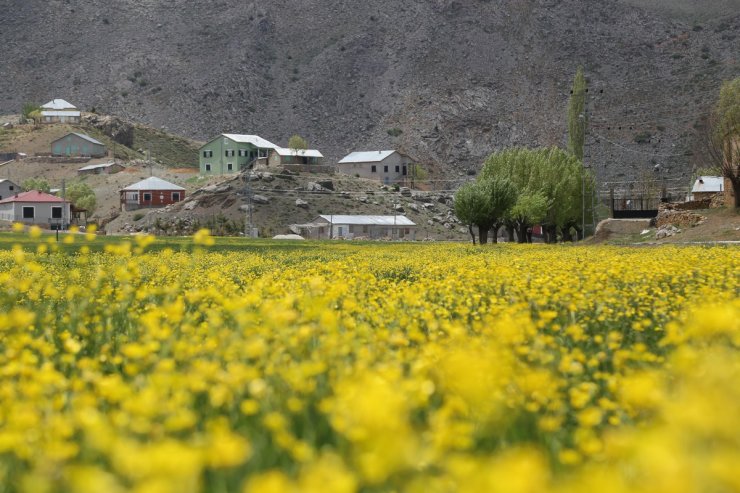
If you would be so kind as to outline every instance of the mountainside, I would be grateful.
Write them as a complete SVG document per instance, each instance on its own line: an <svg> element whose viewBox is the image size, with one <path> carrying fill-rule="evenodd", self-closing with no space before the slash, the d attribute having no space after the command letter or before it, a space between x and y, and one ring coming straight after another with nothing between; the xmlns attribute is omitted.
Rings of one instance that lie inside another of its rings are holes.
<svg viewBox="0 0 740 493"><path fill-rule="evenodd" d="M697 123L716 97L721 80L739 75L740 0L704 0L692 11L690 2L622 0L428 0L419 2L338 0L282 0L237 2L232 0L123 0L113 3L96 0L0 0L0 23L3 29L3 55L0 59L0 113L17 113L24 102L64 98L84 109L114 114L203 140L222 131L255 133L284 146L290 134L299 133L333 160L353 150L400 147L446 176L461 176L475 171L489 152L510 145L565 145L566 107L572 78L578 64L584 65L589 85L588 117L592 125L585 155L603 183L642 180L659 164L668 171L660 178L684 187L690 175Z"/></svg>

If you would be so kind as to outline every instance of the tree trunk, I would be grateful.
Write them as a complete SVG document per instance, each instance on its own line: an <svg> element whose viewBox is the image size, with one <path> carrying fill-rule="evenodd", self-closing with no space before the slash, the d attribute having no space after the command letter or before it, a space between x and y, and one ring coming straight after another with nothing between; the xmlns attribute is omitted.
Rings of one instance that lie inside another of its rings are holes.
<svg viewBox="0 0 740 493"><path fill-rule="evenodd" d="M734 206L736 209L740 208L740 176L736 179L730 178L730 182L733 190L734 196Z"/></svg>
<svg viewBox="0 0 740 493"><path fill-rule="evenodd" d="M498 243L497 239L498 233L500 226L494 226L492 229L493 233L493 237L492 241L495 245L496 244Z"/></svg>
<svg viewBox="0 0 740 493"><path fill-rule="evenodd" d="M468 227L469 232L472 238L473 245L476 245L476 239L472 224L471 223Z"/></svg>
<svg viewBox="0 0 740 493"><path fill-rule="evenodd" d="M514 226L510 224L505 225L506 230L508 239L507 241L511 243L515 242L514 231Z"/></svg>
<svg viewBox="0 0 740 493"><path fill-rule="evenodd" d="M480 226L478 227L479 231L479 244L482 245L487 244L488 240L488 238L489 228L484 228Z"/></svg>
<svg viewBox="0 0 740 493"><path fill-rule="evenodd" d="M518 243L526 243L527 241L527 225L523 223L519 224L517 233L518 239Z"/></svg>
<svg viewBox="0 0 740 493"><path fill-rule="evenodd" d="M578 227L574 227L574 228L576 231L577 240L583 240L583 231L582 229Z"/></svg>
<svg viewBox="0 0 740 493"><path fill-rule="evenodd" d="M527 242L528 243L532 243L532 228L527 228L526 232Z"/></svg>
<svg viewBox="0 0 740 493"><path fill-rule="evenodd" d="M561 228L562 234L563 242L571 242L573 241L573 237L571 232L571 228L570 224L566 224Z"/></svg>

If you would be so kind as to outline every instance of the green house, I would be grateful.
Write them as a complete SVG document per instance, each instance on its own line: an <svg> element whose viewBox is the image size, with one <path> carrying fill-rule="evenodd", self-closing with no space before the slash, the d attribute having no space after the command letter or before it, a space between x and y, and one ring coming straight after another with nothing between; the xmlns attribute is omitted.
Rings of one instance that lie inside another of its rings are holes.
<svg viewBox="0 0 740 493"><path fill-rule="evenodd" d="M267 164L269 152L278 146L256 135L228 134L220 134L201 147L199 153L200 173L204 175L218 175L236 173L251 164Z"/></svg>

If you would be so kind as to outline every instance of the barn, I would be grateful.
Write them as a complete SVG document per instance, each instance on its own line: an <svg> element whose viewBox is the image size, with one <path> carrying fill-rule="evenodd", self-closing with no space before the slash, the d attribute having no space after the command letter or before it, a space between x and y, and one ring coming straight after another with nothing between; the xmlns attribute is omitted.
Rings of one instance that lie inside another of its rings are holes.
<svg viewBox="0 0 740 493"><path fill-rule="evenodd" d="M179 186L157 177L150 177L120 190L120 198L122 210L135 210L141 208L153 208L162 207L185 200L185 188Z"/></svg>
<svg viewBox="0 0 740 493"><path fill-rule="evenodd" d="M76 133L72 132L56 140L51 143L51 152L53 156L57 156L78 157L82 156L89 157L104 157L107 153L107 149L104 144L89 136L84 134Z"/></svg>

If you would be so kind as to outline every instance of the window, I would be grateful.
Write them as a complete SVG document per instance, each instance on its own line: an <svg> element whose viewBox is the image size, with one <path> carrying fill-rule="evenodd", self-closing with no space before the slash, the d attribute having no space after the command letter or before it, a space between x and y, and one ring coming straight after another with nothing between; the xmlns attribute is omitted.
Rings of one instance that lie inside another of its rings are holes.
<svg viewBox="0 0 740 493"><path fill-rule="evenodd" d="M400 172L400 168L397 164L395 167L395 172L398 173Z"/></svg>
<svg viewBox="0 0 740 493"><path fill-rule="evenodd" d="M403 166L402 175L405 176L407 175L407 169L406 165Z"/></svg>
<svg viewBox="0 0 740 493"><path fill-rule="evenodd" d="M213 151L211 150L204 150L203 152L203 156L204 158L213 157Z"/></svg>
<svg viewBox="0 0 740 493"><path fill-rule="evenodd" d="M372 165L371 168L371 172L375 173L376 171L377 173L377 169L376 165Z"/></svg>
<svg viewBox="0 0 740 493"><path fill-rule="evenodd" d="M386 164L384 167L384 173L388 173L388 167Z"/></svg>
<svg viewBox="0 0 740 493"><path fill-rule="evenodd" d="M143 196L143 201L146 202L151 202L152 198L152 197L151 193L144 193Z"/></svg>
<svg viewBox="0 0 740 493"><path fill-rule="evenodd" d="M35 216L35 208L32 206L23 206L22 211L22 215L23 219L33 219Z"/></svg>
<svg viewBox="0 0 740 493"><path fill-rule="evenodd" d="M234 150L230 150L228 149L226 150L225 151L225 156L228 157L234 156Z"/></svg>
<svg viewBox="0 0 740 493"><path fill-rule="evenodd" d="M234 170L233 169L233 163L228 163L227 165L227 169L230 171Z"/></svg>
<svg viewBox="0 0 740 493"><path fill-rule="evenodd" d="M9 185L9 190L12 191L14 190L14 186L13 185Z"/></svg>
<svg viewBox="0 0 740 493"><path fill-rule="evenodd" d="M51 218L56 219L61 219L62 217L62 207L58 206L52 206L51 209Z"/></svg>
<svg viewBox="0 0 740 493"><path fill-rule="evenodd" d="M173 192L172 195L172 200L176 202L180 201L180 193L178 192Z"/></svg>
<svg viewBox="0 0 740 493"><path fill-rule="evenodd" d="M205 164L205 170L207 171L211 171L211 164Z"/></svg>

